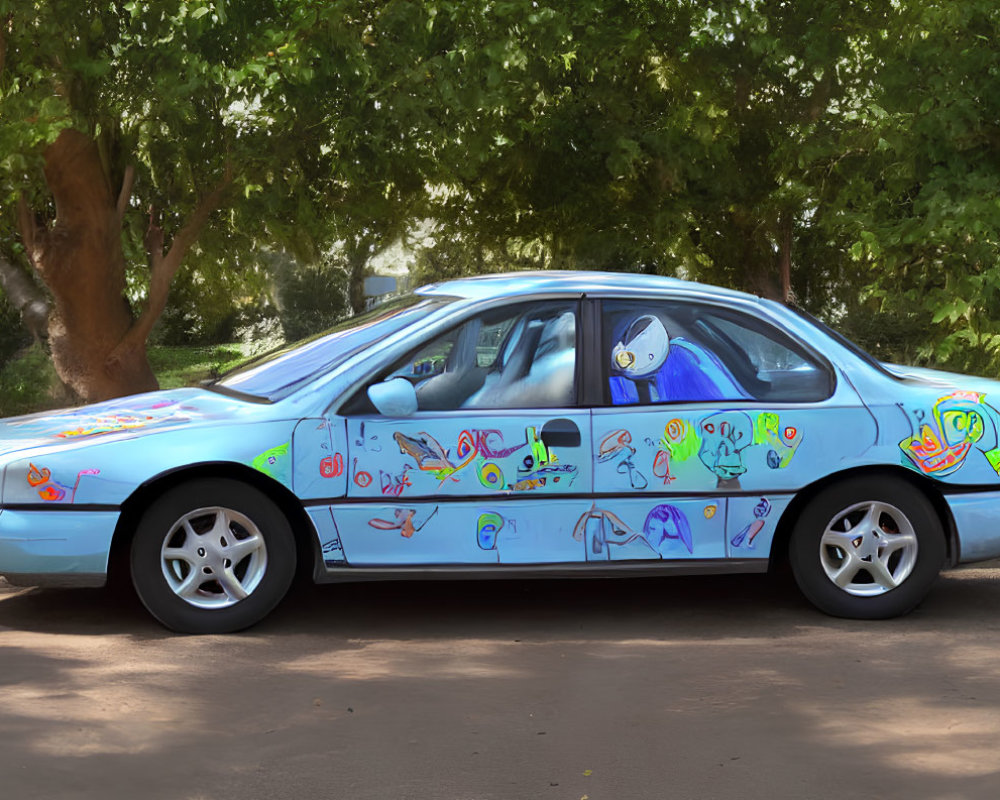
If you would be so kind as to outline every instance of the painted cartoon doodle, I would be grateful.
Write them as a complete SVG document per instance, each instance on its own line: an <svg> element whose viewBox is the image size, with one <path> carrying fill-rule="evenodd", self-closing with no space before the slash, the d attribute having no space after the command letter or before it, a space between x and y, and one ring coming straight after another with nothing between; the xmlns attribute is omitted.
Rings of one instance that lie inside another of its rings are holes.
<svg viewBox="0 0 1000 800"><path fill-rule="evenodd" d="M56 434L58 438L70 438L96 436L96 435L117 432L145 427L157 418L149 415L114 414L116 415L99 416L87 421L87 423L74 429L66 430Z"/></svg>
<svg viewBox="0 0 1000 800"><path fill-rule="evenodd" d="M110 413L91 416L77 416L78 423L75 427L55 433L57 438L70 439L84 438L144 428L154 424L161 424L171 422L185 422L191 420L191 412L197 413L197 409L189 406L181 405L178 401L166 399L151 405L146 409L137 413Z"/></svg>
<svg viewBox="0 0 1000 800"><path fill-rule="evenodd" d="M741 452L753 443L753 425L749 416L743 411L723 411L708 415L699 422L700 445L698 455L703 464L718 477L718 488L739 488L739 477L747 471Z"/></svg>
<svg viewBox="0 0 1000 800"><path fill-rule="evenodd" d="M753 541L763 528L765 524L765 519L771 511L771 505L767 498L762 497L753 510L755 519L746 525L731 541L732 547L737 548L744 546L748 549L754 549Z"/></svg>
<svg viewBox="0 0 1000 800"><path fill-rule="evenodd" d="M359 471L357 469L357 458L355 458L353 462L354 470L354 483L361 488L366 488L373 483L373 476L368 472L363 470Z"/></svg>
<svg viewBox="0 0 1000 800"><path fill-rule="evenodd" d="M323 478L333 478L338 477L344 473L344 459L342 454L338 452L331 456L324 457L320 462L320 473Z"/></svg>
<svg viewBox="0 0 1000 800"><path fill-rule="evenodd" d="M504 518L497 512L488 511L480 514L477 521L477 543L480 548L484 550L496 550L498 537L505 524Z"/></svg>
<svg viewBox="0 0 1000 800"><path fill-rule="evenodd" d="M788 466L802 441L802 433L793 426L781 426L779 414L771 412L766 412L758 415L754 429L754 444L767 443L771 448L767 453L767 465L773 469L784 468Z"/></svg>
<svg viewBox="0 0 1000 800"><path fill-rule="evenodd" d="M95 468L91 469L85 469L78 472L74 485L71 491L70 503L75 502L75 497L79 487L81 480L84 476L95 476L100 474L100 470Z"/></svg>
<svg viewBox="0 0 1000 800"><path fill-rule="evenodd" d="M417 469L432 476L443 484L446 480L459 481L458 474L471 464L475 464L474 471L480 484L485 488L500 491L525 491L566 480L569 485L577 475L577 466L558 463L558 457L541 441L534 426L528 426L525 433L525 442L514 446L505 446L503 435L498 429L464 430L459 434L453 457L450 450L441 445L439 441L427 432L410 435L397 431L392 435L401 453L413 458ZM526 447L530 450L518 467L516 479L512 484L508 482L503 470L495 461L509 456Z"/></svg>
<svg viewBox="0 0 1000 800"><path fill-rule="evenodd" d="M601 440L598 451L598 460L602 462L609 461L624 453L626 456L634 455L636 451L631 445L632 438L630 433L627 430L619 429L605 435Z"/></svg>
<svg viewBox="0 0 1000 800"><path fill-rule="evenodd" d="M668 504L661 504L654 507L647 516L643 528L643 534L646 540L657 552L666 557L676 550L675 543L679 542L683 544L689 554L693 554L693 539L691 527L684 512L675 506Z"/></svg>
<svg viewBox="0 0 1000 800"><path fill-rule="evenodd" d="M527 491L546 486L550 482L559 483L563 478L567 478L567 485L571 485L578 471L576 466L559 464L557 456L540 440L533 425L526 428L526 439L531 453L525 457L517 472L517 482L509 488L515 491Z"/></svg>
<svg viewBox="0 0 1000 800"><path fill-rule="evenodd" d="M66 492L63 487L52 484L48 484L38 491L38 495L42 500L50 502L57 502L63 500L65 497Z"/></svg>
<svg viewBox="0 0 1000 800"><path fill-rule="evenodd" d="M616 514L593 504L590 509L577 520L573 530L574 539L585 543L586 560L605 559L610 558L609 547L630 545L634 542L641 542L649 548L651 558L668 558L680 555L678 544L682 544L689 555L693 553L693 536L691 526L684 512L671 504L659 504L652 508L645 519L642 531L635 531Z"/></svg>
<svg viewBox="0 0 1000 800"><path fill-rule="evenodd" d="M392 475L381 470L379 471L380 479L380 486L382 494L386 496L393 496L397 497L401 495L406 487L412 486L406 473L411 469L410 465L406 464L399 475Z"/></svg>
<svg viewBox="0 0 1000 800"><path fill-rule="evenodd" d="M629 483L633 489L641 490L646 488L648 481L635 465L633 458L637 449L631 445L632 439L630 432L620 428L604 436L600 443L598 451L598 460L602 462L619 459L616 470L619 474L628 475Z"/></svg>
<svg viewBox="0 0 1000 800"><path fill-rule="evenodd" d="M646 440L647 444L657 447L654 457L652 468L653 475L662 479L664 484L668 484L674 479L670 471L671 458L679 462L687 459L698 451L700 441L692 426L688 422L678 418L673 418L666 424L663 435L658 443L650 439Z"/></svg>
<svg viewBox="0 0 1000 800"><path fill-rule="evenodd" d="M504 459L526 446L527 442L510 447L503 447L504 443L502 433L497 429L474 430L476 452L486 459Z"/></svg>
<svg viewBox="0 0 1000 800"><path fill-rule="evenodd" d="M341 564L346 563L341 540L337 537L323 542L321 547L324 558L324 563L327 565Z"/></svg>
<svg viewBox="0 0 1000 800"><path fill-rule="evenodd" d="M366 435L365 422L363 420L360 427L360 436L355 440L354 445L362 451L369 453L376 453L381 452L382 448L378 442L378 438L377 434Z"/></svg>
<svg viewBox="0 0 1000 800"><path fill-rule="evenodd" d="M504 489L506 485L504 474L499 465L489 461L480 461L476 471L480 482L485 488L494 489Z"/></svg>
<svg viewBox="0 0 1000 800"><path fill-rule="evenodd" d="M393 511L394 520L386 520L378 518L371 519L368 523L371 527L381 530L399 530L403 538L411 538L425 526L437 513L439 507L435 507L433 511L419 524L415 524L416 509L408 509L398 508Z"/></svg>
<svg viewBox="0 0 1000 800"><path fill-rule="evenodd" d="M394 432L393 437L397 444L401 453L410 456L414 459L419 470L430 473L438 480L445 481L456 471L456 467L449 459L446 451L435 438L425 432L421 432L415 436L408 436L400 432Z"/></svg>
<svg viewBox="0 0 1000 800"><path fill-rule="evenodd" d="M74 502L81 480L85 476L91 476L100 474L100 469L85 469L78 472L73 486L69 487L53 480L50 469L44 467L40 468L29 462L29 466L26 476L27 483L36 490L41 500L48 502L58 502L64 500L68 492L70 496L70 503Z"/></svg>
<svg viewBox="0 0 1000 800"><path fill-rule="evenodd" d="M596 503L576 521L572 534L575 540L585 544L586 560L606 560L610 558L609 546L623 546L640 540L649 547L651 559L659 556L658 552L651 546L643 533L635 531L613 512L603 509L598 509Z"/></svg>
<svg viewBox="0 0 1000 800"><path fill-rule="evenodd" d="M986 402L982 393L967 391L957 391L938 399L932 407L929 420L924 409L915 409L911 418L914 433L900 442L899 446L912 465L925 474L941 477L954 473L963 465L973 446L982 452L993 470L1000 475L1000 448L998 444L998 424L1000 413Z"/></svg>
<svg viewBox="0 0 1000 800"><path fill-rule="evenodd" d="M31 487L36 488L49 481L51 477L51 471L47 468L40 469L30 462L29 467L26 477L27 482Z"/></svg>
<svg viewBox="0 0 1000 800"><path fill-rule="evenodd" d="M251 462L252 467L277 480L286 480L290 470L290 441L267 450L255 457Z"/></svg>

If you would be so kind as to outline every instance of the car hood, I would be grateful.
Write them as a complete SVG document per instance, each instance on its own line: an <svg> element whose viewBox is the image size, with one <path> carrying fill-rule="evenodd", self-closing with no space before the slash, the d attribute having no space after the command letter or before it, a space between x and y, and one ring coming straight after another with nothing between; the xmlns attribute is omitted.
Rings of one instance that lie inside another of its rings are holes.
<svg viewBox="0 0 1000 800"><path fill-rule="evenodd" d="M0 456L40 447L59 445L71 446L76 443L98 439L119 439L183 427L208 426L223 420L239 422L241 417L258 419L266 407L202 389L180 389L136 395L95 404L0 420Z"/></svg>

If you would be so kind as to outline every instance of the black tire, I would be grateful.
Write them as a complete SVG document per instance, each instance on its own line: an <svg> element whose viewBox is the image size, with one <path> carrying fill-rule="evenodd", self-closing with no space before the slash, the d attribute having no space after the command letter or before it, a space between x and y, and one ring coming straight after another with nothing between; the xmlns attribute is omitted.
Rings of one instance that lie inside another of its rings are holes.
<svg viewBox="0 0 1000 800"><path fill-rule="evenodd" d="M904 480L890 476L865 476L846 479L823 490L808 503L795 525L789 545L789 563L800 590L819 609L833 616L860 619L885 619L909 613L923 600L942 568L946 555L946 541L941 521L928 497Z"/></svg>
<svg viewBox="0 0 1000 800"><path fill-rule="evenodd" d="M283 599L295 574L296 546L289 522L279 508L262 492L235 479L198 479L168 490L150 506L141 519L132 541L130 562L132 582L142 603L156 619L172 630L192 634L226 633L244 629L262 620Z"/></svg>

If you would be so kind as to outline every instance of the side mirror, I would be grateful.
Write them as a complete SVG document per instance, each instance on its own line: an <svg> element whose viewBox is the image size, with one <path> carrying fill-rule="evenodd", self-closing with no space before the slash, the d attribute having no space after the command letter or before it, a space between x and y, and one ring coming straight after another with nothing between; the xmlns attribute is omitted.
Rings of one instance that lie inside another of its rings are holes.
<svg viewBox="0 0 1000 800"><path fill-rule="evenodd" d="M415 388L406 378L397 377L368 387L367 392L369 398L381 415L393 417L409 417L418 410L418 404Z"/></svg>

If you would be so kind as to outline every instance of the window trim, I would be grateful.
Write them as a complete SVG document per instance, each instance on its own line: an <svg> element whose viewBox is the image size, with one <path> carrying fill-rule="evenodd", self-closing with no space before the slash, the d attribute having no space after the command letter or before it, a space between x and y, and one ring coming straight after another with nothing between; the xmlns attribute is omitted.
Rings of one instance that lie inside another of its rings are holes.
<svg viewBox="0 0 1000 800"><path fill-rule="evenodd" d="M754 316L746 310L703 298L669 295L647 295L640 298L608 295L594 300L597 307L597 351L588 363L600 365L593 370L598 378L600 389L600 402L594 404L592 408L634 409L715 404L761 406L807 406L826 402L836 394L838 386L838 374L832 363L810 344L783 327L768 315ZM785 399L729 398L721 400L675 400L615 405L611 400L609 364L602 354L602 347L605 336L605 302L629 302L658 303L710 307L737 324L759 333L767 338L773 338L760 331L761 327L777 331L793 345L790 349L813 363L828 376L829 389L824 397L805 400Z"/></svg>

